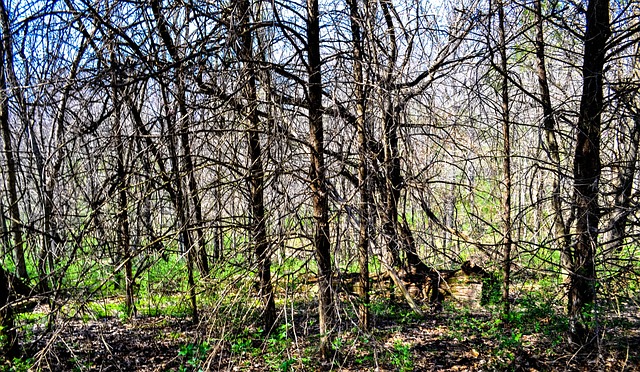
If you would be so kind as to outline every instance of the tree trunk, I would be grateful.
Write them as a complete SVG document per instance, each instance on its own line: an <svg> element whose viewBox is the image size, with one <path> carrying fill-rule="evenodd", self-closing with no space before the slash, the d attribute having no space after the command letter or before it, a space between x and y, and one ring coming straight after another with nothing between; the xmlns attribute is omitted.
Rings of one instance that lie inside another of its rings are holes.
<svg viewBox="0 0 640 372"><path fill-rule="evenodd" d="M511 270L511 254L513 244L512 239L511 202L512 183L511 164L510 122L508 78L505 27L505 19L504 4L502 0L498 0L498 7L499 29L499 51L502 74L501 95L501 102L503 153L503 170L502 207L503 211L502 215L503 229L503 274L502 297L504 313L507 314L510 310L509 294L510 290Z"/></svg>
<svg viewBox="0 0 640 372"><path fill-rule="evenodd" d="M217 222L213 229L213 244L212 261L216 263L224 258L224 234L223 230L221 226L222 214L223 209L221 200L222 198L221 185L217 184L214 188L213 192L214 198L214 204L217 215ZM218 180L222 179L222 177L220 169L220 165L216 165L215 173Z"/></svg>
<svg viewBox="0 0 640 372"><path fill-rule="evenodd" d="M325 170L323 129L322 86L320 43L320 29L318 0L307 0L307 32L308 54L308 101L310 156L310 185L312 193L315 226L314 239L314 247L319 270L318 276L319 298L320 351L323 357L329 359L331 351L331 337L335 314L332 291L332 268L330 242L328 197Z"/></svg>
<svg viewBox="0 0 640 372"><path fill-rule="evenodd" d="M610 232L608 242L608 249L618 254L622 253L629 214L631 213L631 197L633 189L633 182L636 174L638 155L640 140L640 114L634 106L629 102L625 102L631 112L633 123L630 133L627 134L631 141L630 146L624 154L621 154L624 158L617 167L617 183L614 190L615 195L613 215L610 225ZM640 74L634 73L636 81L640 78Z"/></svg>
<svg viewBox="0 0 640 372"><path fill-rule="evenodd" d="M535 0L534 4L534 8L536 28L536 38L535 42L536 50L538 83L540 91L540 102L543 112L543 126L545 134L545 138L546 152L554 170L552 182L552 206L554 213L554 220L555 238L560 246L562 266L569 267L570 259L568 250L571 244L570 227L564 218L561 191L561 186L562 168L559 149L556 136L557 126L551 99L545 60L546 54L545 52L544 29L541 0Z"/></svg>
<svg viewBox="0 0 640 372"><path fill-rule="evenodd" d="M633 182L637 172L637 168L638 154L640 142L640 113L636 103L637 92L622 92L621 99L625 108L630 112L633 124L629 132L626 132L626 127L622 129L624 138L630 138L629 148L621 155L622 159L616 168L617 180L614 191L615 195L613 215L610 224L610 232L608 242L608 248L616 254L622 253L629 214L631 213L631 197L633 189ZM634 82L640 81L640 45L636 45L633 60L633 64L631 74L631 81ZM635 16L634 23L636 27L640 25L640 4L635 3L633 7L633 12Z"/></svg>
<svg viewBox="0 0 640 372"><path fill-rule="evenodd" d="M241 58L244 62L244 69L248 80L244 90L244 97L246 101L246 114L249 122L248 139L248 152L250 163L249 169L250 201L251 216L249 226L249 231L252 236L258 267L260 283L259 295L263 308L263 329L267 334L272 330L276 316L271 277L271 254L267 237L267 233L264 200L264 174L262 161L262 151L259 133L259 118L257 114L257 99L256 72L254 67L253 40L250 23L251 17L250 0L241 0L239 6L241 14L241 31L242 47L240 53Z"/></svg>
<svg viewBox="0 0 640 372"><path fill-rule="evenodd" d="M189 201L199 203L195 189L196 185L193 173L194 169L192 160L188 133L189 117L186 102L185 74L182 68L182 60L169 31L166 21L162 14L159 0L155 0L150 3L156 22L158 31L172 60L176 64L175 75L175 85L177 101L177 117L171 117L168 124L170 153L174 175L176 197L174 202L177 211L181 238L187 262L189 294L192 310L192 318L194 323L199 320L193 263L196 257L191 235L191 220L189 216ZM179 138L182 151L182 157L178 152L176 142ZM200 262L202 270L208 270L208 263ZM182 174L188 174L189 179L186 186ZM204 243L204 239L198 238L198 244ZM205 248L200 246L199 253ZM165 97L165 102L169 101Z"/></svg>
<svg viewBox="0 0 640 372"><path fill-rule="evenodd" d="M118 68L115 46L111 45L112 49L110 55L112 72L112 103L114 107L113 122L114 137L116 142L116 152L117 156L116 175L118 205L116 214L118 223L117 234L117 239L123 264L125 280L125 304L127 316L135 315L136 311L135 306L133 267L130 242L130 228L128 208L128 191L129 187L128 176L125 165L126 164L125 147L122 121L120 108L122 92L119 91L119 78L117 74Z"/></svg>
<svg viewBox="0 0 640 372"><path fill-rule="evenodd" d="M1 344L0 355L4 356L6 360L12 360L13 358L18 356L19 352L17 333L14 324L13 308L10 306L12 289L11 287L9 275L1 266L0 269L0 337L2 340Z"/></svg>
<svg viewBox="0 0 640 372"><path fill-rule="evenodd" d="M387 245L391 260L391 266L398 269L401 265L400 248L400 237L398 231L398 203L400 196L401 183L400 162L398 150L398 124L391 88L394 82L394 70L397 57L397 44L394 24L390 9L392 5L386 0L380 2L387 29L387 35L390 49L389 60L384 73L382 92L384 98L383 107L383 149L385 178L384 193L384 219L383 230L387 240Z"/></svg>
<svg viewBox="0 0 640 372"><path fill-rule="evenodd" d="M209 266L203 229L202 204L198 192L197 182L195 176L195 172L188 131L189 120L185 120L188 116L185 98L184 85L179 96L181 118L180 133L181 145L184 158L184 170L188 176L187 185L187 190L194 213L195 223L191 223L191 219L189 217L189 230L193 225L196 235L197 246L192 247L197 251L193 253L194 259L197 258L198 268L205 277L209 274ZM184 73L180 71L181 76ZM179 81L182 81L182 76Z"/></svg>
<svg viewBox="0 0 640 372"><path fill-rule="evenodd" d="M601 172L600 154L601 116L604 104L603 99L603 69L605 62L606 44L611 32L609 22L609 0L590 0L587 9L583 72L583 87L577 129L577 137L574 161L574 206L576 210L575 245L570 269L568 294L569 338L570 342L584 345L590 343L595 333L591 321L593 315L596 293L595 251L598 243L599 208L598 203L599 184Z"/></svg>
<svg viewBox="0 0 640 372"><path fill-rule="evenodd" d="M360 270L358 290L359 301L358 308L360 325L365 331L369 326L369 249L370 208L371 198L369 189L368 152L367 147L368 135L365 114L365 107L364 84L362 61L363 57L360 24L361 19L359 15L357 0L349 0L351 31L353 46L353 67L354 89L356 104L356 120L359 151L358 178L358 185L360 197L360 218L358 248L358 261Z"/></svg>
<svg viewBox="0 0 640 372"><path fill-rule="evenodd" d="M17 162L15 158L12 142L9 120L9 94L7 88L7 76L13 69L13 64L12 39L9 24L9 20L4 0L0 0L0 18L2 33L2 41L0 45L0 124L4 145L4 151L7 163L7 189L9 196L9 212L11 220L11 231L13 238L13 252L17 276L22 279L28 278L24 251L25 246L20 215L17 185Z"/></svg>
<svg viewBox="0 0 640 372"><path fill-rule="evenodd" d="M176 143L177 137L176 122L180 119L169 116L167 125L169 138L168 140L169 146L169 152L173 177L174 187L175 193L173 203L175 207L177 215L178 231L180 241L182 248L182 253L186 256L187 270L187 277L189 296L192 309L192 318L195 324L199 319L195 289L195 282L193 270L193 255L191 235L188 228L189 224L187 213L188 207L188 202L185 197L185 189L181 166Z"/></svg>

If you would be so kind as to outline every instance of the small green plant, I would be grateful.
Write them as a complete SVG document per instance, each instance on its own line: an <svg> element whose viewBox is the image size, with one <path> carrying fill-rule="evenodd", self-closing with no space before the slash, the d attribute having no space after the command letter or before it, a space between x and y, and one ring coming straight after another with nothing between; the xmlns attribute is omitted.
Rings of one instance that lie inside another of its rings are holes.
<svg viewBox="0 0 640 372"><path fill-rule="evenodd" d="M282 371L288 371L297 360L293 358L290 358L286 352L291 343L289 335L290 324L285 323L280 325L271 333L266 341L267 345L267 351L264 355L264 359L267 365L271 366L272 369Z"/></svg>
<svg viewBox="0 0 640 372"><path fill-rule="evenodd" d="M344 344L343 338L337 337L332 340L331 345L333 350L340 350L343 348Z"/></svg>
<svg viewBox="0 0 640 372"><path fill-rule="evenodd" d="M360 357L356 357L355 362L360 365L372 362L374 360L374 356L373 353L369 353L365 355Z"/></svg>
<svg viewBox="0 0 640 372"><path fill-rule="evenodd" d="M294 359L290 358L285 361L279 366L279 370L283 372L288 372L293 364L296 362L296 359Z"/></svg>
<svg viewBox="0 0 640 372"><path fill-rule="evenodd" d="M33 365L33 359L30 358L26 359L17 358L13 358L10 364L9 363L1 364L0 367L0 372L28 372Z"/></svg>
<svg viewBox="0 0 640 372"><path fill-rule="evenodd" d="M398 371L402 372L413 371L413 361L411 349L409 344L404 343L400 341L396 341L391 355L391 364L396 367Z"/></svg>
<svg viewBox="0 0 640 372"><path fill-rule="evenodd" d="M244 329L239 336L231 336L230 340L231 344L231 349L232 353L241 355L254 354L258 354L260 351L260 349L254 346L256 340L260 339L263 333L262 329L253 330L249 329Z"/></svg>
<svg viewBox="0 0 640 372"><path fill-rule="evenodd" d="M3 348L7 341L7 336L4 330L5 328L5 327L0 325L0 346L2 346Z"/></svg>
<svg viewBox="0 0 640 372"><path fill-rule="evenodd" d="M122 321L124 322L128 320L133 313L133 309L131 309L124 303L120 303L118 306L118 318ZM135 304L133 307L135 308Z"/></svg>
<svg viewBox="0 0 640 372"><path fill-rule="evenodd" d="M522 338L523 334L519 330L515 329L510 332L499 334L500 345L502 349L509 349L507 350L515 349L521 347L522 343Z"/></svg>
<svg viewBox="0 0 640 372"><path fill-rule="evenodd" d="M178 355L182 362L181 366L177 370L181 372L192 371L202 371L201 365L206 359L208 353L210 349L210 346L208 342L203 342L199 344L190 344L182 345L179 350Z"/></svg>
<svg viewBox="0 0 640 372"><path fill-rule="evenodd" d="M291 325L284 323L286 324L282 324L276 328L274 332L272 332L269 338L269 340L278 341L283 341L288 339L288 333L290 326Z"/></svg>
<svg viewBox="0 0 640 372"><path fill-rule="evenodd" d="M481 305L493 305L501 303L502 299L501 284L501 276L494 274L486 277L482 279L482 286Z"/></svg>
<svg viewBox="0 0 640 372"><path fill-rule="evenodd" d="M251 339L245 338L238 338L231 346L231 351L236 354L242 354L251 353L253 350L253 343Z"/></svg>

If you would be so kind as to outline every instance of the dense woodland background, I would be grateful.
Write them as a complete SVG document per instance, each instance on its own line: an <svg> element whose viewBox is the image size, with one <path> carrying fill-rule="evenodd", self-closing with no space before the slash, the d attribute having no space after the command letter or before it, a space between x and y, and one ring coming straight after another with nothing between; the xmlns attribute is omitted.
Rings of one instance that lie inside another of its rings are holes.
<svg viewBox="0 0 640 372"><path fill-rule="evenodd" d="M546 311L538 333L553 320L554 345L602 364L608 339L622 314L637 314L639 261L638 148L640 140L640 3L636 0L487 0L425 1L362 0L326 1L0 0L0 131L2 135L0 338L7 370L91 367L74 354L70 322L119 317L122 327L139 319L166 316L189 319L197 328L178 351L183 368L223 369L243 359L275 354L279 361L263 364L281 370L339 366L346 359L348 340L363 340L384 328L385 310L396 309L417 322L434 317L442 307L438 278L468 262L484 269L484 314L498 326L482 338L495 338L499 329L512 331L501 350L524 345L515 332L534 307ZM361 362L372 368L385 359L398 370L420 369L412 358L414 343L400 341ZM492 368L513 368L524 362L508 352ZM412 281L424 284L428 295L406 292ZM640 360L633 346L626 348L626 363ZM310 340L304 357L298 337ZM468 310L444 308L453 316ZM627 319L627 332L640 329ZM357 350L378 350L373 342Z"/></svg>

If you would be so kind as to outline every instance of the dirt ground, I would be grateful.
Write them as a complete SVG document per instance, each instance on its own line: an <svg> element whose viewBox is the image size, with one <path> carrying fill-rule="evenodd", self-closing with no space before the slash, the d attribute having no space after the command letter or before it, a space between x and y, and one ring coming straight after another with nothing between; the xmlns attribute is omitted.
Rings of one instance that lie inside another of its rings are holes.
<svg viewBox="0 0 640 372"><path fill-rule="evenodd" d="M143 317L122 321L115 317L89 321L70 320L60 325L56 332L39 335L37 329L33 335L34 342L28 346L34 353L35 369L47 371L238 371L316 371L325 370L348 371L479 371L505 370L526 371L640 371L640 322L636 317L624 327L609 327L600 345L590 352L572 350L563 345L553 345L544 337L534 334L521 336L517 348L505 353L496 339L487 339L471 329L452 331L452 325L456 315L441 313L402 323L385 319L376 319L374 329L366 339L346 330L343 336L344 343L336 349L336 355L332 363L321 362L317 355L308 352L314 348L313 328L287 337L286 350L280 349L282 359L287 361L281 364L270 362L266 354L273 356L274 350L255 342L250 345L252 352L239 352L228 339L216 339L204 323L194 325L189 320L167 317ZM489 314L466 314L480 324L491 321ZM185 349L186 345L198 345L206 340L208 346L200 356L197 351ZM394 348L404 352L400 355L394 352Z"/></svg>

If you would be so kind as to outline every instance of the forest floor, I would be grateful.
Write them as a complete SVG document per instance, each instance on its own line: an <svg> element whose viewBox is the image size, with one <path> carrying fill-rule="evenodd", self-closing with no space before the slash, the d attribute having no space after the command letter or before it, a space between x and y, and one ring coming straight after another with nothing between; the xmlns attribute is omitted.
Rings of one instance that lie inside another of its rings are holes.
<svg viewBox="0 0 640 372"><path fill-rule="evenodd" d="M281 318L280 325L267 338L254 326L233 328L227 332L204 321L195 324L187 318L175 316L144 316L125 319L115 316L108 316L98 319L69 319L60 323L54 332L45 333L35 326L30 332L31 343L25 346L33 355L29 362L35 370L68 371L315 371L325 370L348 371L481 371L504 370L531 371L640 371L640 319L637 311L607 317L599 327L601 338L600 345L590 352L569 349L563 339L562 318L544 306L521 308L507 323L486 310L449 309L420 318L403 306L380 303L372 307L373 325L370 332L363 332L349 319L343 320L352 327L336 332L333 343L335 354L332 362L322 362L316 353L318 340L313 303L308 303L306 308L296 308L287 322ZM16 364L12 370L21 370Z"/></svg>

